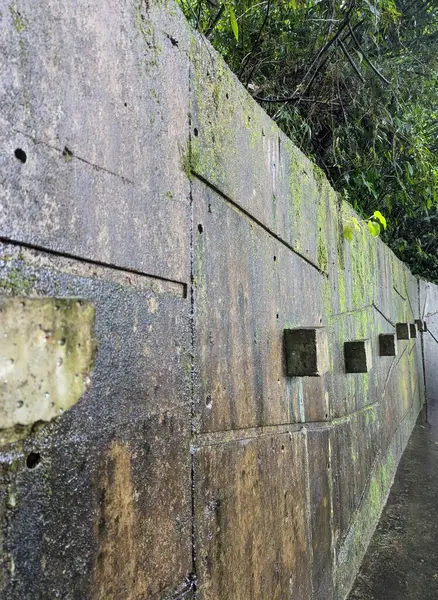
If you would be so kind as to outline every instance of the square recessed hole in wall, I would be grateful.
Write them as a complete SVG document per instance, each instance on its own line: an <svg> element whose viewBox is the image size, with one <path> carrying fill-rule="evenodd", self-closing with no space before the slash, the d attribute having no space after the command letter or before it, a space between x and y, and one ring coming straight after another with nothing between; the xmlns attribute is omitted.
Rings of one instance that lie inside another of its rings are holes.
<svg viewBox="0 0 438 600"><path fill-rule="evenodd" d="M397 356L397 341L396 336L393 332L389 334L379 334L379 352L380 356Z"/></svg>
<svg viewBox="0 0 438 600"><path fill-rule="evenodd" d="M345 369L346 373L366 373L370 371L372 367L372 354L370 341L366 339L364 340L360 340L345 342L344 345L344 351Z"/></svg>
<svg viewBox="0 0 438 600"><path fill-rule="evenodd" d="M325 327L315 327L311 328L307 328L285 329L284 333L287 375L295 377L312 376L320 376L327 372L329 368L327 333Z"/></svg>
<svg viewBox="0 0 438 600"><path fill-rule="evenodd" d="M400 340L409 340L410 338L410 328L408 323L397 323L396 325L396 329L397 339Z"/></svg>
<svg viewBox="0 0 438 600"><path fill-rule="evenodd" d="M426 321L420 319L416 319L415 322L417 326L418 331L422 333L427 332L428 330Z"/></svg>

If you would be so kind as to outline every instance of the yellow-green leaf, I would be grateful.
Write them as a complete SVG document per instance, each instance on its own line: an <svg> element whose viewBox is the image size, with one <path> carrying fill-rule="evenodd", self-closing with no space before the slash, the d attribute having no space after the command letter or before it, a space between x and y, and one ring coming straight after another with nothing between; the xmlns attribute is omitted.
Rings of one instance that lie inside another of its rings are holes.
<svg viewBox="0 0 438 600"><path fill-rule="evenodd" d="M353 229L351 225L349 224L348 224L344 226L344 238L349 242L351 242L353 239Z"/></svg>
<svg viewBox="0 0 438 600"><path fill-rule="evenodd" d="M385 230L386 230L387 226L386 218L382 215L380 211L375 211L373 216L374 216L375 219L378 220Z"/></svg>
<svg viewBox="0 0 438 600"><path fill-rule="evenodd" d="M374 237L375 237L379 236L381 228L379 223L377 223L372 221L368 221L368 227L370 234Z"/></svg>
<svg viewBox="0 0 438 600"><path fill-rule="evenodd" d="M239 29L238 24L235 13L234 8L231 4L230 6L230 22L232 30L236 39L237 42L239 38Z"/></svg>

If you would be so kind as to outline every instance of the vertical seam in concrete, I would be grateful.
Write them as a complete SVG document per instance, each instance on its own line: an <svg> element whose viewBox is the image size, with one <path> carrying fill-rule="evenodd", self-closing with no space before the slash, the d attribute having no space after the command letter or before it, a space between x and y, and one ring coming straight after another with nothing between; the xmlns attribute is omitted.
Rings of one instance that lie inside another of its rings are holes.
<svg viewBox="0 0 438 600"><path fill-rule="evenodd" d="M195 424L195 362L194 358L195 354L195 307L194 284L194 215L193 184L192 179L189 175L190 223L190 338L190 362L191 366L190 373L190 404L191 408L190 425L190 447L191 449L194 434ZM195 503L195 459L194 454L190 448L191 473L191 540L192 562L192 580L194 595L195 599L197 596L197 579L196 556ZM192 124L192 64L189 56L188 83L189 105L188 132L188 156L189 164L191 164Z"/></svg>

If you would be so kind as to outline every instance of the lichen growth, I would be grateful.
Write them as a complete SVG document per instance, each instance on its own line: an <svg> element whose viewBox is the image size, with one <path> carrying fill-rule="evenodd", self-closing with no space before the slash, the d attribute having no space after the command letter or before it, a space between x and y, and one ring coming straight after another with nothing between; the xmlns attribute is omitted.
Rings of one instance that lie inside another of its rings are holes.
<svg viewBox="0 0 438 600"><path fill-rule="evenodd" d="M326 227L325 225L327 217L326 212L325 198L323 194L320 194L318 207L317 230L317 259L319 268L324 272L328 272L328 249L326 237Z"/></svg>
<svg viewBox="0 0 438 600"><path fill-rule="evenodd" d="M36 278L35 274L27 274L23 268L19 265L4 269L0 273L1 277L0 282L0 293L12 296L28 295L33 292L35 286ZM0 260L4 261L4 257Z"/></svg>
<svg viewBox="0 0 438 600"><path fill-rule="evenodd" d="M193 176L192 170L191 153L191 149L188 145L184 147L180 147L180 165L181 169L186 175L188 179L192 180Z"/></svg>
<svg viewBox="0 0 438 600"><path fill-rule="evenodd" d="M155 31L152 23L145 13L144 11L146 4L140 0L134 7L134 27L138 34L139 38L143 40L147 49L142 62L147 72L152 68L156 68L158 65L158 58L162 53L162 48L157 42L155 35Z"/></svg>
<svg viewBox="0 0 438 600"><path fill-rule="evenodd" d="M193 94L191 98L191 114L196 115L199 122L199 137L191 139L191 161L192 169L225 192L229 191L223 185L232 180L234 175L231 166L238 166L238 161L234 160L237 155L237 132L234 111L234 102L229 102L227 96L229 91L236 88L231 73L221 57L213 57L208 54L208 50L194 38L192 42L191 52L193 67Z"/></svg>
<svg viewBox="0 0 438 600"><path fill-rule="evenodd" d="M296 156L297 150L290 144L288 147L288 151L290 158L289 187L291 198L291 206L293 218L291 223L292 229L297 225L293 221L300 220L302 209L302 192L300 184L300 178L299 171L301 166Z"/></svg>
<svg viewBox="0 0 438 600"><path fill-rule="evenodd" d="M9 7L10 12L12 20L12 22L17 33L20 33L26 29L26 24L21 14L18 10L15 4L11 4Z"/></svg>
<svg viewBox="0 0 438 600"><path fill-rule="evenodd" d="M340 312L345 312L347 305L346 300L345 277L344 269L340 268L338 270L338 290L339 304Z"/></svg>

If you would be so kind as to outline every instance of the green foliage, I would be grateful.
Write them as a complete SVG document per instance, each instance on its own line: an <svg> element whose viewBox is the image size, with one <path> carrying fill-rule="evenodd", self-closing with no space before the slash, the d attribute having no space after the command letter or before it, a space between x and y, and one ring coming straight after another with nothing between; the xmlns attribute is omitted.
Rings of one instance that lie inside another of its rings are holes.
<svg viewBox="0 0 438 600"><path fill-rule="evenodd" d="M344 2L324 0L178 0L192 24L207 35L249 91L305 154L313 158L325 172L335 189L350 198L355 209L363 216L373 214L367 225L372 236L379 233L398 255L418 273L438 282L438 195L438 5L432 1L392 0L348 0ZM346 237L354 235L355 227L349 224Z"/></svg>
<svg viewBox="0 0 438 600"><path fill-rule="evenodd" d="M380 211L376 210L374 213L373 218L376 219L383 227L385 231L387 228L387 223L386 218L382 215Z"/></svg>
<svg viewBox="0 0 438 600"><path fill-rule="evenodd" d="M235 37L237 42L239 39L239 30L237 21L234 8L233 5L230 5L229 10L230 16L230 20L231 28Z"/></svg>
<svg viewBox="0 0 438 600"><path fill-rule="evenodd" d="M347 241L352 242L355 232L360 232L362 229L362 225L366 224L369 232L373 237L378 237L381 232L381 226L386 230L387 224L385 217L379 211L375 211L372 217L368 218L370 219L360 221L353 216L348 223L344 227L344 237Z"/></svg>
<svg viewBox="0 0 438 600"><path fill-rule="evenodd" d="M375 222L372 221L368 221L368 228L370 232L373 237L377 237L380 235L380 231L381 229L379 224Z"/></svg>

